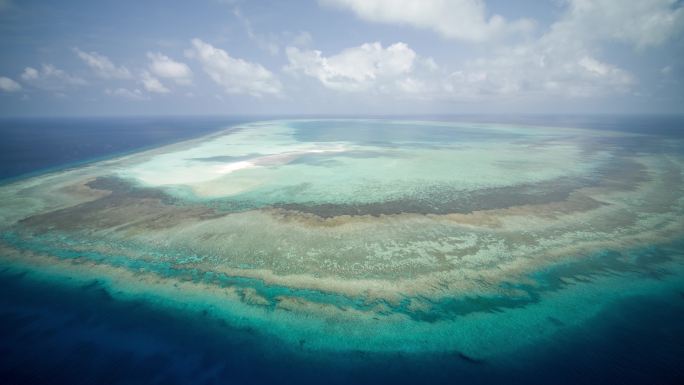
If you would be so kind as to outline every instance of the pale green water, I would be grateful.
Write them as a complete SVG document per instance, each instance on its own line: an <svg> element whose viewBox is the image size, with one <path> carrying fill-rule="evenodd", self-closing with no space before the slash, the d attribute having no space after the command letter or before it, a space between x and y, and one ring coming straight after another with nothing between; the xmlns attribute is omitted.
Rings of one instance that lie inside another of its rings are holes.
<svg viewBox="0 0 684 385"><path fill-rule="evenodd" d="M383 128L382 123L370 121L333 121L343 133L337 137L330 133L325 138L306 134L316 122L292 121L255 125L227 136L220 136L188 148L155 156L146 161L120 171L119 176L132 179L148 187L167 187L171 193L186 198L228 198L240 201L248 201L260 206L282 203L335 204L374 203L400 199L424 199L437 189L446 189L450 195L491 188L517 186L568 177L577 177L589 174L610 158L609 152L586 153L579 141L594 133L557 129L519 128L502 126L430 125L423 123L413 126L408 122L386 124L403 133L375 133ZM385 137L384 141L368 137L371 133ZM430 136L430 130L436 131L435 136Z"/></svg>

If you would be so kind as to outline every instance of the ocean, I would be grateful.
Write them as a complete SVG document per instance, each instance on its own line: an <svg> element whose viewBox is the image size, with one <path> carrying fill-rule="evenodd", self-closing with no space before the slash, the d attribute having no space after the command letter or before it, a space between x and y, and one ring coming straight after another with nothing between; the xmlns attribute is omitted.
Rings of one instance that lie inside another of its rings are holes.
<svg viewBox="0 0 684 385"><path fill-rule="evenodd" d="M0 118L0 180L9 180L48 171L71 167L117 155L204 135L220 128L243 122L244 118L199 117L181 117L171 118L149 117L100 118Z"/></svg>
<svg viewBox="0 0 684 385"><path fill-rule="evenodd" d="M94 161L105 158L201 136L216 130L244 122L280 118L277 116L262 117L154 117L14 118L0 119L0 181L6 181ZM684 117L669 115L638 115L632 116L616 115L419 115L415 116L395 116L400 119L458 120L492 123L506 123L560 126L652 134L677 137L683 135ZM366 116L370 118L389 118L392 116ZM303 116L303 118L314 118L318 116Z"/></svg>
<svg viewBox="0 0 684 385"><path fill-rule="evenodd" d="M589 318L578 324L554 317L546 321L558 330L541 338L530 337L530 344L517 348L514 354L483 359L461 352L372 352L360 350L312 351L302 342L298 348L249 327L237 327L208 312L184 311L141 299L123 299L111 293L110 286L96 277L86 284L60 284L44 279L38 273L5 266L0 272L0 383L9 384L321 384L604 384L678 384L684 381L684 281L670 271L649 270L640 277L644 288L609 302ZM209 118L61 118L8 120L0 122L0 177L4 183L205 135L253 119ZM653 135L663 139L684 140L684 118L675 116L461 116L457 117L420 117L430 119L576 127ZM665 254L665 259L684 253L679 242L662 250L645 249L637 252L636 260L657 252ZM598 275L609 280L625 273L609 266ZM310 140L325 140L326 132L309 131ZM482 312L506 314L500 309L488 308ZM637 145L625 146L625 150L642 151ZM591 292L599 297L612 295L607 288L606 294ZM577 276L577 281L594 278ZM349 134L337 131L337 137Z"/></svg>

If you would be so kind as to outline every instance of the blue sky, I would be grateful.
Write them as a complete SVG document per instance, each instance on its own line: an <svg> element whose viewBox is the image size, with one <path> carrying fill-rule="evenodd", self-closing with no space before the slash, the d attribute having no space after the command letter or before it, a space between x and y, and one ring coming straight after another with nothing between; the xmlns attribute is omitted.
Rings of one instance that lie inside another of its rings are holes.
<svg viewBox="0 0 684 385"><path fill-rule="evenodd" d="M0 116L183 114L338 114L509 113L681 113L684 109L684 3L678 0L559 0L539 1L471 0L366 0L218 1L62 1L0 0Z"/></svg>

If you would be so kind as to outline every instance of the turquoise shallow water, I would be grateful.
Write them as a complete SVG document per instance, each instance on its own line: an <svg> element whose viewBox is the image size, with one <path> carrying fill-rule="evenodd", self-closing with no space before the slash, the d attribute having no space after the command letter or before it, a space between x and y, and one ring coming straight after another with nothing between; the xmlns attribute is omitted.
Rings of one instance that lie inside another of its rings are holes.
<svg viewBox="0 0 684 385"><path fill-rule="evenodd" d="M258 122L214 141L203 139L3 187L0 288L6 294L0 301L0 375L10 383L229 383L357 383L679 383L683 377L684 335L680 320L684 314L684 240L681 228L681 143L678 135L634 136L611 132L445 122L314 121Z"/></svg>

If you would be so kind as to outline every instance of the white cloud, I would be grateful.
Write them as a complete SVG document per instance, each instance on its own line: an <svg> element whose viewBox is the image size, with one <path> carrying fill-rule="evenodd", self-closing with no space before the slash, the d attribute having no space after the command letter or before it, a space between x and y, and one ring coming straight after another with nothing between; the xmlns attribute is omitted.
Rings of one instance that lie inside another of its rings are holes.
<svg viewBox="0 0 684 385"><path fill-rule="evenodd" d="M488 16L484 0L318 0L322 4L350 10L362 19L373 22L397 24L432 30L447 38L473 42L481 42L493 39L509 34L529 31L535 26L531 20L523 19L509 22L499 15Z"/></svg>
<svg viewBox="0 0 684 385"><path fill-rule="evenodd" d="M460 70L453 72L445 86L455 98L483 98L495 96L532 96L594 97L628 92L638 81L627 71L597 58L604 43L618 40L640 49L661 44L678 33L684 23L681 7L677 8L673 0L653 0L631 1L607 0L566 0L566 12L538 39L495 51L492 55L465 63Z"/></svg>
<svg viewBox="0 0 684 385"><path fill-rule="evenodd" d="M163 54L159 53L148 52L147 55L150 61L149 68L152 74L162 78L168 78L173 80L179 84L192 84L192 72L188 66L184 63L176 61Z"/></svg>
<svg viewBox="0 0 684 385"><path fill-rule="evenodd" d="M439 66L432 60L413 55L413 67L393 76L385 75L381 70L384 50L379 46L366 45L345 50L337 55L326 57L319 51L303 51L288 48L289 69L315 77L328 88L340 90L362 90L383 91L395 97L435 100L475 101L516 100L542 100L549 97L564 99L571 98L594 98L631 92L638 82L633 74L600 58L603 45L617 40L641 49L661 44L681 31L683 7L678 7L674 0L648 0L629 2L614 0L566 0L564 13L537 39L529 39L517 44L490 49L486 55L466 61L448 70ZM436 2L428 1L421 7L409 1L401 12L409 14L424 12L423 7L435 7ZM385 3L374 1L360 3L349 1L355 7L372 9ZM416 70L416 63L422 63L422 70Z"/></svg>
<svg viewBox="0 0 684 385"><path fill-rule="evenodd" d="M8 78L9 77L0 76L0 90L6 92L14 92L22 90L22 86L18 83L12 79Z"/></svg>
<svg viewBox="0 0 684 385"><path fill-rule="evenodd" d="M378 93L397 99L443 100L460 101L497 100L509 98L522 98L539 96L570 97L590 97L625 92L636 82L633 76L626 71L597 59L581 47L558 47L553 39L540 39L540 41L498 50L491 56L465 62L459 69L448 71L440 66L431 58L421 57L404 43L396 43L385 48L379 43L369 43L346 49L332 56L324 56L321 51L300 49L288 47L286 51L289 62L285 70L296 75L302 74L315 78L326 88L342 92Z"/></svg>
<svg viewBox="0 0 684 385"><path fill-rule="evenodd" d="M126 79L131 78L131 72L124 66L119 67L113 64L109 58L96 52L84 52L78 48L74 48L74 51L81 60L82 60L100 76L100 77L107 78Z"/></svg>
<svg viewBox="0 0 684 385"><path fill-rule="evenodd" d="M139 89L135 89L131 90L124 88L119 88L112 90L110 89L106 89L105 92L107 95L119 97L126 99L133 100L146 100L149 98Z"/></svg>
<svg viewBox="0 0 684 385"><path fill-rule="evenodd" d="M385 48L378 42L373 43L367 43L357 47L348 48L333 56L325 57L320 50L303 50L293 47L288 47L286 51L289 62L285 69L290 72L301 73L316 78L326 87L337 90L348 91L363 91L382 84L412 71L416 60L416 53L404 43L396 43Z"/></svg>
<svg viewBox="0 0 684 385"><path fill-rule="evenodd" d="M615 68L609 65L602 63L591 57L585 56L579 60L578 64L590 74L596 76L603 77L616 70Z"/></svg>
<svg viewBox="0 0 684 385"><path fill-rule="evenodd" d="M434 100L474 101L543 99L548 97L561 98L588 98L629 93L638 82L633 74L600 58L603 45L620 41L640 50L659 45L680 34L684 28L684 9L677 0L563 0L564 10L559 19L536 39L527 39L517 44L495 47L479 58L468 60L448 71L429 59L416 58L430 71L407 71L399 76L385 77L391 81L380 81L382 72L367 65L355 55L344 53L359 51L358 47L346 50L338 55L325 57L318 51L301 51L288 48L289 68L317 78L329 88L343 90L383 90L392 96ZM430 0L406 0L401 2L388 0L320 0L325 4L352 10L361 18L371 21L400 24L433 29L446 37L472 41L486 41L512 29L524 29L524 22L508 23L494 15L487 20L484 2L479 0L456 0L452 1Z"/></svg>
<svg viewBox="0 0 684 385"><path fill-rule="evenodd" d="M38 79L39 75L39 71L31 67L26 67L24 71L21 76L23 79L28 81Z"/></svg>
<svg viewBox="0 0 684 385"><path fill-rule="evenodd" d="M204 70L214 82L222 86L227 93L236 94L249 94L255 96L261 96L266 94L279 95L282 90L282 86L280 82L274 74L259 64L246 61L242 59L232 57L225 51L215 47L198 39L192 39L193 50L189 51L190 56L196 58L202 65Z"/></svg>
<svg viewBox="0 0 684 385"><path fill-rule="evenodd" d="M163 85L159 80L146 71L141 73L141 81L144 87L148 92L157 93L168 93L171 91Z"/></svg>
<svg viewBox="0 0 684 385"><path fill-rule="evenodd" d="M472 100L538 97L560 97L564 98L593 97L616 93L625 93L635 82L633 76L626 71L612 65L600 61L584 52L565 52L561 49L556 51L542 43L501 50L497 55L468 62L460 69L451 73L443 84L449 98L460 100Z"/></svg>
<svg viewBox="0 0 684 385"><path fill-rule="evenodd" d="M87 82L81 78L73 76L51 64L43 64L39 70L31 67L26 67L21 76L22 79L33 86L46 90L55 91L60 91L70 87L87 85Z"/></svg>
<svg viewBox="0 0 684 385"><path fill-rule="evenodd" d="M601 40L609 40L620 41L631 44L640 49L659 45L680 32L684 29L684 10L678 0L641 0L635 1L613 0L567 0L568 9L564 19L555 24L553 33L560 34L566 34L582 41Z"/></svg>

